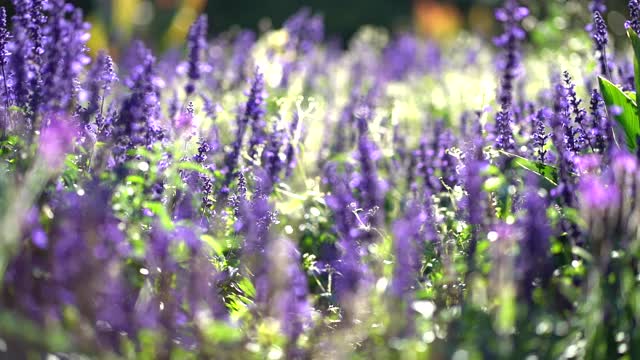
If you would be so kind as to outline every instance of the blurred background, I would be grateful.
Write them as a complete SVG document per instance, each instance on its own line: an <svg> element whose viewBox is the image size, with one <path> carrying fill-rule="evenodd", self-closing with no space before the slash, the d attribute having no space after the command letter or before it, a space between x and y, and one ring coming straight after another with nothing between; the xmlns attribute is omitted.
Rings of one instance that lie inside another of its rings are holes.
<svg viewBox="0 0 640 360"><path fill-rule="evenodd" d="M461 31L466 30L482 36L491 36L499 30L493 19L493 10L501 4L502 0L276 0L270 1L256 0L66 0L86 10L87 18L93 25L91 49L109 48L117 56L118 51L134 37L142 39L157 50L163 50L182 44L190 25L199 13L205 13L209 15L210 35L240 28L252 29L259 32L280 27L287 18L302 7L307 7L324 16L327 36L343 40L343 45L362 25L372 25L384 27L394 32L411 30L440 41L452 38ZM586 10L589 0L527 0L534 15L526 25L530 31L536 29L538 41L549 43L552 37L562 36L562 31L590 20ZM627 0L609 0L607 4L609 11L606 18L613 36L623 36Z"/></svg>

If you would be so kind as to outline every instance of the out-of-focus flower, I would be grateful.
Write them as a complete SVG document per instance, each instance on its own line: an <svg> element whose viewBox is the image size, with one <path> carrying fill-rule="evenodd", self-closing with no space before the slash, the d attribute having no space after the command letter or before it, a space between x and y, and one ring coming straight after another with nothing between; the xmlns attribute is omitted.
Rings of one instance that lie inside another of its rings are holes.
<svg viewBox="0 0 640 360"><path fill-rule="evenodd" d="M393 226L395 262L391 289L394 295L400 299L408 303L412 300L411 296L412 290L416 283L421 264L420 259L422 258L424 242L422 240L420 234L422 225L427 219L426 214L417 207L410 207L405 217L395 222Z"/></svg>
<svg viewBox="0 0 640 360"><path fill-rule="evenodd" d="M590 141L595 151L601 154L605 153L609 147L612 131L610 123L606 113L603 99L599 92L594 89L591 94L590 105L591 125L590 136L591 140Z"/></svg>
<svg viewBox="0 0 640 360"><path fill-rule="evenodd" d="M266 123L265 118L266 106L265 102L266 96L264 78L264 76L260 70L256 69L246 105L245 110L245 117L243 121L251 126L251 137L249 141L249 147L248 152L250 157L254 158L257 153L257 147L263 144L266 140Z"/></svg>
<svg viewBox="0 0 640 360"><path fill-rule="evenodd" d="M63 115L51 114L47 120L47 125L41 131L39 142L39 149L38 153L48 167L52 169L57 169L61 167L64 162L66 154L71 151L74 145L73 140L77 133L77 129L72 122L73 121Z"/></svg>
<svg viewBox="0 0 640 360"><path fill-rule="evenodd" d="M523 295L528 301L531 301L534 286L534 282L538 277L542 277L542 285L546 284L546 281L552 272L551 262L549 250L550 245L549 240L552 233L552 229L546 216L547 204L547 199L540 196L537 191L538 188L537 179L532 173L526 179L526 191L524 203L526 214L520 221L523 236L519 243L519 254L516 260L517 268L520 279L520 288Z"/></svg>
<svg viewBox="0 0 640 360"><path fill-rule="evenodd" d="M160 97L155 70L155 59L149 50L141 44L138 47L142 62L135 65L127 82L132 92L130 96L124 100L118 118L114 125L115 136L119 146L115 155L120 161L124 161L124 152L137 146L149 146L155 141L162 139L163 132L156 122L158 114Z"/></svg>
<svg viewBox="0 0 640 360"><path fill-rule="evenodd" d="M86 127L89 123L92 116L96 113L98 118L95 122L100 123L104 118L103 114L104 110L105 99L109 94L111 90L111 86L118 80L111 57L103 51L98 53L93 65L89 71L85 85L79 96L81 101L89 101L81 116Z"/></svg>
<svg viewBox="0 0 640 360"><path fill-rule="evenodd" d="M206 38L208 25L206 15L202 15L193 23L190 29L187 41L189 49L189 60L188 77L190 81L185 88L187 95L191 95L195 90L195 81L199 80L201 76L201 66L200 59L206 46Z"/></svg>
<svg viewBox="0 0 640 360"><path fill-rule="evenodd" d="M628 4L629 14L629 18L631 19L625 22L625 27L633 29L637 34L640 34L640 2L637 0L629 0Z"/></svg>
<svg viewBox="0 0 640 360"><path fill-rule="evenodd" d="M606 24L599 10L593 10L593 23L587 25L586 30L590 32L592 38L594 43L594 47L597 53L598 60L600 65L600 73L605 76L610 76L610 73L607 61L607 54L606 49L608 42L608 33ZM605 6L603 3L601 7Z"/></svg>
<svg viewBox="0 0 640 360"><path fill-rule="evenodd" d="M461 28L462 18L458 9L452 5L439 3L429 0L418 0L414 2L414 14L419 31L422 33L437 39L445 39L455 34Z"/></svg>
<svg viewBox="0 0 640 360"><path fill-rule="evenodd" d="M520 46L526 35L526 34L520 23L529 13L528 7L520 6L517 0L507 0L503 8L496 10L495 15L496 19L504 24L504 33L494 39L495 44L504 50L499 65L501 72L499 94L498 98L501 108L499 112L496 116L496 126L495 130L496 134L496 148L500 150L512 150L516 147L512 128L514 121L512 107L514 93L514 83L521 71L520 66L521 51Z"/></svg>
<svg viewBox="0 0 640 360"><path fill-rule="evenodd" d="M581 151L585 146L590 145L585 128L586 126L586 119L587 113L581 106L581 99L578 99L573 82L568 72L566 70L563 74L566 90L568 104L573 114L573 119L576 125L572 130L572 134L567 135L571 137L571 141L576 144L572 146L575 148L574 152L577 153Z"/></svg>
<svg viewBox="0 0 640 360"><path fill-rule="evenodd" d="M249 91L247 95L247 101L243 109L238 115L237 121L236 136L231 146L231 150L225 158L225 179L222 188L223 192L229 191L227 188L235 176L240 159L240 155L244 142L245 135L250 125L252 132L249 151L251 155L255 155L256 146L263 143L265 139L264 127L266 124L264 120L265 106L264 81L262 74L257 68Z"/></svg>
<svg viewBox="0 0 640 360"><path fill-rule="evenodd" d="M552 115L548 109L541 109L534 115L533 132L531 138L531 143L533 151L537 161L543 164L547 163L547 155L548 149L546 149L547 141L551 136L551 134L547 133L546 126L549 119Z"/></svg>
<svg viewBox="0 0 640 360"><path fill-rule="evenodd" d="M579 196L581 205L588 211L592 211L593 209L602 210L612 206L616 206L619 199L619 192L615 184L609 182L604 178L596 176L586 176L582 177L578 186Z"/></svg>
<svg viewBox="0 0 640 360"><path fill-rule="evenodd" d="M606 2L605 0L592 0L589 6L589 10L592 12L596 12L604 13L607 11Z"/></svg>
<svg viewBox="0 0 640 360"><path fill-rule="evenodd" d="M3 105L5 108L9 107L11 94L9 90L10 79L8 78L9 74L7 67L10 53L8 48L11 35L8 29L6 7L0 7L0 75L2 78L2 87L0 91L2 95ZM0 128L6 126L5 124L0 124Z"/></svg>
<svg viewBox="0 0 640 360"><path fill-rule="evenodd" d="M596 154L591 154L587 155L579 156L574 159L575 168L579 174L584 174L593 173L597 171L601 167L602 161L602 157Z"/></svg>
<svg viewBox="0 0 640 360"><path fill-rule="evenodd" d="M43 32L45 39L43 52L47 54L43 59L43 64L41 69L42 85L42 104L48 111L68 111L73 99L73 94L76 93L77 79L83 69L90 61L87 52L86 43L89 38L89 24L84 22L81 10L77 9L61 0L55 0L47 3L47 9L49 13L48 21Z"/></svg>

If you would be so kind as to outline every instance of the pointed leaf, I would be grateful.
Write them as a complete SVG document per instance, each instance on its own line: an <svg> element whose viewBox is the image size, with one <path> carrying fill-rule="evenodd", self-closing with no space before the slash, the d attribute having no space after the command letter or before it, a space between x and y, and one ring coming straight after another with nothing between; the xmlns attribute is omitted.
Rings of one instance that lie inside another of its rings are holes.
<svg viewBox="0 0 640 360"><path fill-rule="evenodd" d="M640 39L637 34L630 26L627 30L627 35L631 41L634 52L634 68L635 82L636 92L640 87Z"/></svg>
<svg viewBox="0 0 640 360"><path fill-rule="evenodd" d="M530 160L518 155L501 150L500 153L514 160L513 161L512 165L523 168L541 176L553 185L557 185L558 172L555 167L531 160Z"/></svg>
<svg viewBox="0 0 640 360"><path fill-rule="evenodd" d="M622 90L606 79L600 76L599 79L600 89L607 107L616 106L621 109L621 113L613 116L622 127L625 133L627 145L630 151L635 152L637 145L636 139L640 132L640 122L638 118L637 107L636 103L626 94Z"/></svg>

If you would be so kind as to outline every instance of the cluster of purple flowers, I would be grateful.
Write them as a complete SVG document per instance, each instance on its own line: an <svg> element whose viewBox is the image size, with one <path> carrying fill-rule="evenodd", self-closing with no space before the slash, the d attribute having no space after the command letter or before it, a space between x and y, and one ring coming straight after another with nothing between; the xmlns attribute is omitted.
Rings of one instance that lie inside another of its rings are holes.
<svg viewBox="0 0 640 360"><path fill-rule="evenodd" d="M494 13L504 32L494 40L497 113L486 118L490 108L444 110L447 104L425 103L421 96L405 100L406 89L416 92L461 64L444 61L447 48L406 33L389 39L363 30L346 50L325 41L323 18L305 8L285 22L283 29L258 35L249 31L226 32L208 41L208 17L200 15L189 29L184 52L157 56L141 42L133 42L125 60L113 59L104 51L88 56L89 27L80 10L62 0L13 0L13 17L0 7L0 226L12 225L0 234L0 351L16 356L76 351L99 357L206 358L266 357L303 359L323 356L396 358L428 350L435 357L467 358L467 348L487 358L577 356L558 353L559 344L587 344L600 355L640 353L640 340L634 319L640 315L633 300L637 295L640 204L640 169L636 155L624 150L615 120L619 114L593 85L598 74L622 85L632 99L634 80L609 46L604 1L593 1L589 9L593 23L588 28L599 69L580 78L577 70L552 68L549 82L534 95L525 90L526 21L531 15L523 1L509 0ZM6 318L17 319L44 333L52 329L64 335L64 345L52 345L7 326ZM630 0L628 28L640 30L640 4ZM483 67L472 54L464 54L464 66ZM616 301L604 302L608 293L616 294Z"/></svg>

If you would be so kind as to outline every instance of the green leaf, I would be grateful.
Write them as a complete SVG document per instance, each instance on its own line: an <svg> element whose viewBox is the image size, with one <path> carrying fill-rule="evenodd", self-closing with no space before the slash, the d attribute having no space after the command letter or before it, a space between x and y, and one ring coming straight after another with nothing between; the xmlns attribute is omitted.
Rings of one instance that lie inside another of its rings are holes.
<svg viewBox="0 0 640 360"><path fill-rule="evenodd" d="M53 325L47 327L43 327L20 315L4 309L0 311L0 331L5 339L19 339L21 343L27 346L38 347L42 347L52 352L68 351L71 344L66 332L57 326Z"/></svg>
<svg viewBox="0 0 640 360"><path fill-rule="evenodd" d="M633 101L637 103L636 92L634 91L625 91L624 93Z"/></svg>
<svg viewBox="0 0 640 360"><path fill-rule="evenodd" d="M243 291L243 293L250 297L254 297L255 295L255 288L251 281L247 278L243 278L242 280L237 283L238 287Z"/></svg>
<svg viewBox="0 0 640 360"><path fill-rule="evenodd" d="M498 176L494 176L496 177L488 177L483 184L483 190L487 192L494 192L501 188L505 183L505 181L504 177Z"/></svg>
<svg viewBox="0 0 640 360"><path fill-rule="evenodd" d="M215 343L233 343L239 341L242 337L242 330L236 327L227 324L223 322L215 321L211 323L204 329L203 334L208 341Z"/></svg>
<svg viewBox="0 0 640 360"><path fill-rule="evenodd" d="M179 162L177 167L181 170L190 170L207 176L211 176L211 171L210 171L206 168L200 164L193 162Z"/></svg>
<svg viewBox="0 0 640 360"><path fill-rule="evenodd" d="M589 262L593 262L593 257L588 251L581 247L577 246L572 246L571 250L572 254L576 255L585 260Z"/></svg>
<svg viewBox="0 0 640 360"><path fill-rule="evenodd" d="M11 112L25 114L27 114L26 113L25 109L22 108L14 105L12 106L11 106L7 109Z"/></svg>
<svg viewBox="0 0 640 360"><path fill-rule="evenodd" d="M500 151L501 154L513 159L512 165L523 168L539 175L548 181L553 185L557 185L558 171L554 166L543 164L543 163L530 160L518 155L501 150Z"/></svg>
<svg viewBox="0 0 640 360"><path fill-rule="evenodd" d="M630 38L634 52L634 68L635 82L636 92L640 87L640 39L637 34L630 26L627 30L627 36Z"/></svg>
<svg viewBox="0 0 640 360"><path fill-rule="evenodd" d="M145 183L145 179L140 176L136 175L130 175L126 177L126 182L132 184L139 184L144 185Z"/></svg>
<svg viewBox="0 0 640 360"><path fill-rule="evenodd" d="M228 249L228 247L225 241L221 240L219 240L209 235L205 234L201 236L201 239L206 243L220 256L224 256L224 252Z"/></svg>
<svg viewBox="0 0 640 360"><path fill-rule="evenodd" d="M159 202L154 202L148 201L144 202L143 206L151 211L156 215L157 215L161 223L165 229L173 229L174 225L169 214L167 210L163 204Z"/></svg>
<svg viewBox="0 0 640 360"><path fill-rule="evenodd" d="M639 134L640 136L640 122L638 118L637 108L637 104L626 94L622 90L606 79L600 76L599 79L600 89L603 96L604 100L608 107L613 106L617 106L621 108L622 112L618 115L615 116L616 121L621 125L625 133L626 141L628 147L631 152L635 152L637 145L636 139Z"/></svg>

